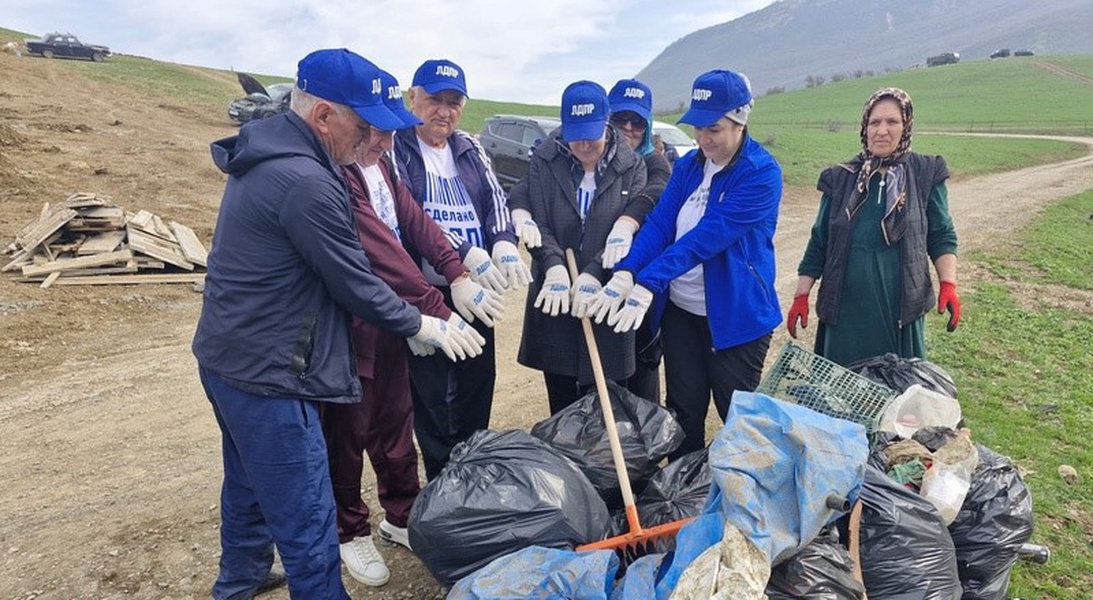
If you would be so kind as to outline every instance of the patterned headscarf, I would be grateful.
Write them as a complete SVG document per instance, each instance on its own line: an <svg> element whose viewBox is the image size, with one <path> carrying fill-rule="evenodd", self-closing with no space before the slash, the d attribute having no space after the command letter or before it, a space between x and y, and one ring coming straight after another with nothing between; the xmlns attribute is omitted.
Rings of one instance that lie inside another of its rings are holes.
<svg viewBox="0 0 1093 600"><path fill-rule="evenodd" d="M849 169L858 168L854 198L849 203L846 210L848 218L852 219L866 200L869 181L874 172L887 166L882 188L885 198L885 212L881 225L886 243L891 245L901 240L907 228L907 179L902 159L910 150L913 125L913 106L910 96L903 90L896 88L883 88L872 95L864 106L860 135L863 150L848 165ZM895 100L900 106L904 126L901 137L894 152L887 157L879 157L870 153L868 147L868 124L871 113L877 103L889 99Z"/></svg>
<svg viewBox="0 0 1093 600"><path fill-rule="evenodd" d="M880 89L872 95L864 106L860 131L860 137L863 150L858 156L863 163L857 179L857 188L860 193L864 193L868 185L869 177L878 169L892 164L898 161L910 150L913 127L913 106L911 98L906 92L898 88L889 88ZM894 152L886 157L878 157L871 154L868 149L868 123L872 110L878 102L888 99L895 100L900 107L904 125L902 135Z"/></svg>

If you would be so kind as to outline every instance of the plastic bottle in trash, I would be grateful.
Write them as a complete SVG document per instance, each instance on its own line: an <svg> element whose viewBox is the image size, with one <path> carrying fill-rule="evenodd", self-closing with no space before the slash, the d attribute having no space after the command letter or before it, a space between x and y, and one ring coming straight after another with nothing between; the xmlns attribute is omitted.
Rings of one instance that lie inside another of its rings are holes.
<svg viewBox="0 0 1093 600"><path fill-rule="evenodd" d="M925 472L919 494L930 501L938 510L947 526L954 521L970 488L972 475L978 465L978 452L970 440L970 432L963 428L955 438L935 452L932 466Z"/></svg>

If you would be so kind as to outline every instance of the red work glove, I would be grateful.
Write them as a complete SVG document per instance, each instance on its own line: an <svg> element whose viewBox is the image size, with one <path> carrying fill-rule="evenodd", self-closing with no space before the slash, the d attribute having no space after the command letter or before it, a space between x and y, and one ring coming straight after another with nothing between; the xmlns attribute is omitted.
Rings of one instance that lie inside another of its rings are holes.
<svg viewBox="0 0 1093 600"><path fill-rule="evenodd" d="M792 338L797 339L796 327L797 321L800 318L801 328L807 328L809 312L809 294L800 294L795 297L787 318L787 329Z"/></svg>
<svg viewBox="0 0 1093 600"><path fill-rule="evenodd" d="M938 313L941 314L947 309L950 313L950 317L947 326L947 331L952 332L956 329L959 324L961 316L961 303L959 297L956 292L956 284L948 281L941 281L938 299Z"/></svg>

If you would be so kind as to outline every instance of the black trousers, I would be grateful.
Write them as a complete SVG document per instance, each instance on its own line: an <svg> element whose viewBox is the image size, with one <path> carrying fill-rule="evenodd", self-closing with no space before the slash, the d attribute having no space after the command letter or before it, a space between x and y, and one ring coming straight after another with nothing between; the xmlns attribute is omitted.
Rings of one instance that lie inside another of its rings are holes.
<svg viewBox="0 0 1093 600"><path fill-rule="evenodd" d="M480 319L471 324L486 340L482 355L453 363L440 351L427 357L410 356L409 360L415 432L422 454L427 480L435 479L447 462L452 448L459 443L465 441L475 432L489 427L496 374L494 330L483 325ZM449 288L443 287L446 303L451 306Z"/></svg>
<svg viewBox="0 0 1093 600"><path fill-rule="evenodd" d="M588 393L596 390L595 384L579 385L577 377L543 372L550 410L552 416L584 397ZM626 381L614 381L621 387Z"/></svg>
<svg viewBox="0 0 1093 600"><path fill-rule="evenodd" d="M707 317L689 313L669 302L661 326L664 350L667 396L666 406L674 412L686 436L682 446L669 456L669 461L705 447L705 424L711 392L720 417L725 420L733 391L753 391L758 386L765 358L769 348L772 335L768 334L750 342L718 351L714 350Z"/></svg>
<svg viewBox="0 0 1093 600"><path fill-rule="evenodd" d="M649 324L652 315L647 314L645 321L637 331L635 336L636 366L634 374L626 380L626 386L629 391L638 396L657 404L661 404L660 373L660 368L663 352L663 344L659 333L654 335Z"/></svg>

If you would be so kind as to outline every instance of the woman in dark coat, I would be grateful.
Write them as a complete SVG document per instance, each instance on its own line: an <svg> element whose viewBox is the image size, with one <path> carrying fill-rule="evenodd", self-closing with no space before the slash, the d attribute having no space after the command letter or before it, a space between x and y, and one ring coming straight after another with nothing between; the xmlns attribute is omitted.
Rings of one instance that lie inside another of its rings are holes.
<svg viewBox="0 0 1093 600"><path fill-rule="evenodd" d="M600 290L608 272L604 267L604 249L611 231L622 217L633 221L635 231L653 205L639 193L647 186L645 164L607 121L610 111L605 90L594 82L580 81L568 86L562 96L562 127L538 147L531 161L527 179L514 189L515 206L528 208L541 233L542 245L531 250L534 281L528 292L518 363L543 371L552 415L579 399L594 383L590 361L579 321L570 315L571 297L575 314ZM635 370L634 333L618 334L606 326L594 328L606 378L623 383ZM565 249L574 249L580 276L571 282L565 259Z"/></svg>
<svg viewBox="0 0 1093 600"><path fill-rule="evenodd" d="M790 335L796 338L796 324L807 327L809 311L808 298L814 283L821 280L816 309L819 320L815 346L817 353L843 365L891 352L904 357L925 357L924 316L933 307L934 299L928 264L933 263L941 288L935 302L939 313L949 309L948 331L953 331L960 321L961 307L956 291L957 237L948 209L945 181L949 174L943 157L912 153L913 106L908 93L894 87L877 91L865 105L861 126L862 152L848 162L828 168L821 174L818 189L823 193L819 211L806 252L798 268L799 279L794 301L786 322Z"/></svg>

